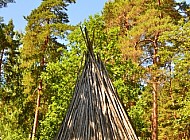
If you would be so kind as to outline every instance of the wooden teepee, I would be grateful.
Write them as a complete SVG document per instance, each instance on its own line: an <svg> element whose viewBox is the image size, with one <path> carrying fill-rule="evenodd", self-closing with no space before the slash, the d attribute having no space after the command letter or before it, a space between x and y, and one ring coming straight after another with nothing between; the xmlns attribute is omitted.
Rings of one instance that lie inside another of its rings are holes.
<svg viewBox="0 0 190 140"><path fill-rule="evenodd" d="M92 43L88 37L87 31L85 28L85 39L88 50L86 55L84 67L81 75L76 85L72 101L69 109L59 131L55 139L56 140L138 140L138 139L132 127L127 115L122 106L118 98L116 91L115 91L107 72L106 69L99 56L95 56L92 47Z"/></svg>

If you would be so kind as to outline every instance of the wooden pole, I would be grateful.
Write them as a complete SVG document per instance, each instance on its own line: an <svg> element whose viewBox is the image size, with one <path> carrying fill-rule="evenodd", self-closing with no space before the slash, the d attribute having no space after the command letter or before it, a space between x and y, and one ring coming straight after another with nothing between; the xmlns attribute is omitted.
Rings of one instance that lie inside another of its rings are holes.
<svg viewBox="0 0 190 140"><path fill-rule="evenodd" d="M78 79L77 83L75 87L73 98L69 109L59 131L55 139L56 140L68 140L72 139L93 140L107 140L105 139L114 140L138 140L138 139L134 131L127 115L118 98L117 92L115 91L108 74L106 68L98 55L96 56L93 51L92 42L88 36L87 29L85 29L85 34L83 34L88 50L86 54L85 62L83 70L81 74Z"/></svg>
<svg viewBox="0 0 190 140"><path fill-rule="evenodd" d="M33 128L32 136L32 140L36 139L35 138L37 128L38 122L39 113L40 101L40 97L42 89L42 80L40 80L38 90L37 103L36 107L35 116Z"/></svg>

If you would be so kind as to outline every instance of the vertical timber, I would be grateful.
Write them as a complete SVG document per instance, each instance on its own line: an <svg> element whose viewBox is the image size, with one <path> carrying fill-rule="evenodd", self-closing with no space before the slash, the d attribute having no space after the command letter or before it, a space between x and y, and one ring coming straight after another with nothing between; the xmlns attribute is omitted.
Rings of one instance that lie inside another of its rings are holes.
<svg viewBox="0 0 190 140"><path fill-rule="evenodd" d="M152 82L153 92L153 103L152 118L152 140L158 140L158 105L157 101L158 95L158 82L157 75L154 71L153 74ZM154 47L153 62L153 66L154 64L157 68L159 59L157 56L158 50L158 40L159 34L158 32L155 36L153 45Z"/></svg>
<svg viewBox="0 0 190 140"><path fill-rule="evenodd" d="M152 140L158 140L158 101L157 103L158 99L158 83L157 74L154 73L153 78L152 84L153 88L153 103L152 118ZM157 56L158 50L158 42L159 32L158 32L155 37L154 43L154 47L153 62L153 66L154 64L157 68L159 59ZM161 0L158 0L158 5L160 8L161 4ZM162 12L160 12L160 16L159 14L160 19L163 18Z"/></svg>
<svg viewBox="0 0 190 140"><path fill-rule="evenodd" d="M153 105L152 120L152 140L158 140L158 105L157 100L158 96L157 98L158 94L158 84L156 80L156 77L153 77Z"/></svg>
<svg viewBox="0 0 190 140"><path fill-rule="evenodd" d="M42 80L40 80L38 90L37 102L36 107L35 116L33 128L32 136L32 140L36 139L35 138L37 128L38 122L39 113L40 101L40 97L42 90Z"/></svg>

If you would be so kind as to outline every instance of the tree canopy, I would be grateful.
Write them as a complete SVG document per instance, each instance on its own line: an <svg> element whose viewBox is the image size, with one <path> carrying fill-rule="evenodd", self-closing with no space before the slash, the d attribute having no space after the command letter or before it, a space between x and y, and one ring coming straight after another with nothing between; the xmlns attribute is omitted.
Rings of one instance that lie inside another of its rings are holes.
<svg viewBox="0 0 190 140"><path fill-rule="evenodd" d="M12 0L0 0L0 8L5 7L6 7L8 3L14 3L16 1Z"/></svg>
<svg viewBox="0 0 190 140"><path fill-rule="evenodd" d="M59 129L69 107L73 95L74 87L81 70L81 67L84 63L83 59L86 49L85 42L81 33L79 26L87 27L90 38L94 38L94 52L99 53L113 83L113 85L117 90L118 96L134 127L138 137L143 140L153 139L154 140L162 139L167 140L175 139L180 140L184 139L186 140L190 139L190 80L190 28L190 24L189 20L190 12L190 6L186 1L182 2L171 0L118 0L106 2L101 14L97 14L90 16L85 20L77 25L70 25L66 7L75 2L74 0L43 0L37 8L31 11L29 15L24 17L27 22L24 34L14 30L14 21L10 20L7 24L2 21L0 23L0 139L7 140L28 139L28 138L48 140L55 137ZM1 8L14 1L6 1L0 1Z"/></svg>

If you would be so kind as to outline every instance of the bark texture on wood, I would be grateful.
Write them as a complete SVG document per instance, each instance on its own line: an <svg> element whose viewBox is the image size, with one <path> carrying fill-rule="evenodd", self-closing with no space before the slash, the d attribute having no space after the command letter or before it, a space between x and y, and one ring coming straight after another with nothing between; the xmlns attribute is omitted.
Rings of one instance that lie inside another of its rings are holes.
<svg viewBox="0 0 190 140"><path fill-rule="evenodd" d="M55 139L56 140L116 140L138 140L133 128L125 111L121 103L120 102L116 92L109 77L105 67L99 56L95 56L92 49L92 44L87 36L86 41L88 49L86 56L84 67L81 75L76 85L73 98L69 109L59 131Z"/></svg>
<svg viewBox="0 0 190 140"><path fill-rule="evenodd" d="M32 140L36 139L35 138L37 128L38 122L39 111L40 105L40 101L42 89L42 80L40 80L39 83L38 91L37 102L35 114L34 124L33 127L32 136ZM45 42L44 40L44 45L43 45L41 50L42 52L41 56L42 56L40 64L41 70L42 71L44 70L45 62L45 55L44 55L46 47L49 41L49 37L47 35ZM49 20L48 23L49 25Z"/></svg>
<svg viewBox="0 0 190 140"><path fill-rule="evenodd" d="M40 79L38 90L37 103L36 107L35 116L33 128L32 135L32 140L34 140L35 139L36 131L38 123L39 110L40 104L40 97L42 89L42 82Z"/></svg>
<svg viewBox="0 0 190 140"><path fill-rule="evenodd" d="M3 61L4 49L1 50L0 61L0 82L2 82L2 69Z"/></svg>
<svg viewBox="0 0 190 140"><path fill-rule="evenodd" d="M153 73L152 77L152 81L153 95L153 102L152 117L152 140L158 140L158 104L157 100L158 96L158 81L156 73ZM158 41L159 33L160 32L156 33L153 43L154 48L153 57L153 65L157 66L156 67L158 66L158 62L160 61L159 59L161 58L157 57L158 51Z"/></svg>

